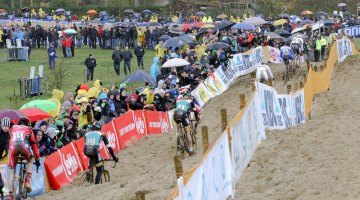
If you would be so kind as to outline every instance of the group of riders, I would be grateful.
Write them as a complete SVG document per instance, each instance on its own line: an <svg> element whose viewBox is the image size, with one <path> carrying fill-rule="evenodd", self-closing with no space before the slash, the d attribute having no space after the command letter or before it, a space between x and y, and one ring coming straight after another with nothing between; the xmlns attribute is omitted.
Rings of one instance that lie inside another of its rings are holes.
<svg viewBox="0 0 360 200"><path fill-rule="evenodd" d="M38 169L40 166L40 156L34 133L30 126L29 120L25 118L21 118L16 125L13 125L9 117L5 117L1 119L1 127L3 131L9 131L10 135L10 138L8 146L8 155L9 177L9 200L15 199L16 190L14 192L14 181L16 165L20 158L26 160L26 168L25 183L26 192L30 193L32 190L30 182L33 171L33 165L34 163ZM95 166L97 173L95 179L95 184L99 183L102 175L103 165L102 159L99 152L101 142L103 142L107 148L114 161L118 163L119 158L115 156L113 149L112 149L106 136L100 131L101 127L99 124L88 124L88 131L85 135L84 154L90 158L91 166ZM0 184L0 191L2 191L4 184Z"/></svg>
<svg viewBox="0 0 360 200"><path fill-rule="evenodd" d="M285 68L290 66L289 65L289 64L295 62L300 62L300 59L303 54L304 50L304 41L301 36L301 34L297 34L292 38L291 43L287 42L285 42L283 46L280 49L280 56L285 66L284 70L289 70ZM272 79L273 80L275 80L268 65L267 66L267 62L262 62L260 66L258 68L257 66L256 74L256 78L259 82L263 83L268 81ZM296 66L299 63L295 63Z"/></svg>

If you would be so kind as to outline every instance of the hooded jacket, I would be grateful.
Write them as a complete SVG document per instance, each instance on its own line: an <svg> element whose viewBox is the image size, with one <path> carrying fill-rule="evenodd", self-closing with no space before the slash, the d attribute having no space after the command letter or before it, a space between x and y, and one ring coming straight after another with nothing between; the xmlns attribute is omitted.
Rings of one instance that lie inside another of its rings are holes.
<svg viewBox="0 0 360 200"><path fill-rule="evenodd" d="M159 63L159 59L158 57L154 57L153 59L153 63L150 68L150 73L151 77L154 79L155 82L157 80L157 76L160 75Z"/></svg>

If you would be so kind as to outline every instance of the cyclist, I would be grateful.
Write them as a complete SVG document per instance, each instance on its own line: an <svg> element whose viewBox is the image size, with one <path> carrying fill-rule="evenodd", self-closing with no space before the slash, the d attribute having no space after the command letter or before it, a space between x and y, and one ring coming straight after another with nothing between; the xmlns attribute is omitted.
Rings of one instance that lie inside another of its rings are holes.
<svg viewBox="0 0 360 200"><path fill-rule="evenodd" d="M89 124L88 126L91 130L90 132L86 133L85 138L84 154L91 159L88 161L93 163L96 168L97 173L96 176L95 180L95 184L99 184L102 174L103 167L102 166L103 164L102 159L99 152L100 146L102 140L108 149L110 154L115 162L119 162L119 158L116 157L112 148L109 143L108 139L104 134L100 132L101 126L97 123L95 124Z"/></svg>
<svg viewBox="0 0 360 200"><path fill-rule="evenodd" d="M18 125L13 125L10 129L9 153L8 165L10 171L9 190L9 195L11 200L13 198L12 194L14 189L14 178L17 160L20 153L27 161L27 172L25 180L25 187L28 193L32 191L30 182L32 174L32 168L34 161L35 156L35 165L40 168L40 157L37 145L36 144L35 136L30 126L30 122L25 118L19 119Z"/></svg>
<svg viewBox="0 0 360 200"><path fill-rule="evenodd" d="M179 98L176 102L176 104L174 114L174 119L177 124L182 123L183 126L187 135L187 137L189 144L193 144L193 142L190 133L190 124L189 117L188 117L191 111L193 111L195 115L197 122L195 126L197 126L199 119L198 114L195 110L195 105L191 98L191 94L189 91L185 90L182 96L184 98ZM188 150L191 156L194 152L193 148L192 150L192 145L189 145L189 149Z"/></svg>
<svg viewBox="0 0 360 200"><path fill-rule="evenodd" d="M264 83L264 82L269 80L269 78L274 80L275 80L273 75L271 71L269 66L268 66L266 61L263 61L260 66L257 67L256 72L256 80L262 83Z"/></svg>
<svg viewBox="0 0 360 200"><path fill-rule="evenodd" d="M296 59L299 58L300 60L300 55L301 57L304 50L304 43L303 39L302 39L300 34L297 34L292 40L290 46L293 51L296 55Z"/></svg>
<svg viewBox="0 0 360 200"><path fill-rule="evenodd" d="M283 60L283 62L285 63L285 67L287 63L289 60L294 60L295 56L293 51L292 50L288 45L289 45L287 41L280 49L280 56Z"/></svg>

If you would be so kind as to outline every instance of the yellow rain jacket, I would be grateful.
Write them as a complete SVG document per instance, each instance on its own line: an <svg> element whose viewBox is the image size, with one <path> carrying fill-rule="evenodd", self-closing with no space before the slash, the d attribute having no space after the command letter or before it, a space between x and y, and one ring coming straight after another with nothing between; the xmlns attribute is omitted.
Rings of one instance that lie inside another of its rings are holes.
<svg viewBox="0 0 360 200"><path fill-rule="evenodd" d="M56 109L49 112L50 115L56 119L57 119L58 116L61 108L61 102L64 96L64 92L60 90L56 89L53 89L52 94L52 98L48 99L48 100L53 102L57 105Z"/></svg>

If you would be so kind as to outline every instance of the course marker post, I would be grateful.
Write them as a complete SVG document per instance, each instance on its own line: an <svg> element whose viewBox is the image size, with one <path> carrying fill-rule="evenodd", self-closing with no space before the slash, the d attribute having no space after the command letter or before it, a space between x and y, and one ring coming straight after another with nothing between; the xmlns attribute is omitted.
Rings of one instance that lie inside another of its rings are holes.
<svg viewBox="0 0 360 200"><path fill-rule="evenodd" d="M225 109L221 109L221 131L222 133L225 129L226 131L227 122L228 124L227 117L227 110Z"/></svg>
<svg viewBox="0 0 360 200"><path fill-rule="evenodd" d="M304 86L304 84L301 80L300 84L300 88L303 88Z"/></svg>
<svg viewBox="0 0 360 200"><path fill-rule="evenodd" d="M291 85L287 85L287 93L290 94L291 90Z"/></svg>
<svg viewBox="0 0 360 200"><path fill-rule="evenodd" d="M136 200L145 200L145 193L141 191L137 191L139 192L136 192Z"/></svg>
<svg viewBox="0 0 360 200"><path fill-rule="evenodd" d="M244 108L246 104L245 94L240 94L240 110Z"/></svg>
<svg viewBox="0 0 360 200"><path fill-rule="evenodd" d="M183 168L181 160L181 158L178 154L177 156L174 156L174 161L176 174L176 178L178 178L183 175Z"/></svg>
<svg viewBox="0 0 360 200"><path fill-rule="evenodd" d="M294 89L296 92L299 88L299 83L295 82L297 83L294 83Z"/></svg>
<svg viewBox="0 0 360 200"><path fill-rule="evenodd" d="M206 126L202 126L202 138L203 150L203 154L205 154L209 146L208 133L208 127Z"/></svg>

